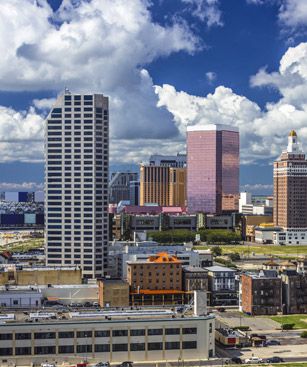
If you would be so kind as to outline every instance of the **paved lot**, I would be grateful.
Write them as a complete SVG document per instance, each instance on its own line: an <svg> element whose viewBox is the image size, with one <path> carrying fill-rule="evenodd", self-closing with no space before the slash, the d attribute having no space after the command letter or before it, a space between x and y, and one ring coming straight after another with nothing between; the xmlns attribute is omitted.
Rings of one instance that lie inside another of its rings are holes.
<svg viewBox="0 0 307 367"><path fill-rule="evenodd" d="M265 317L250 317L242 315L239 311L229 311L221 313L217 313L217 324L219 327L219 321L231 327L244 326L249 326L252 331L259 331L276 330L280 328L280 324L277 322Z"/></svg>
<svg viewBox="0 0 307 367"><path fill-rule="evenodd" d="M248 358L254 356L264 359L269 358L274 356L278 356L286 360L296 358L300 360L307 360L307 344L291 345L285 345L265 347L260 347L256 348L252 347L237 349L224 349L217 347L217 353L219 357L229 358L236 356L240 357L242 359Z"/></svg>

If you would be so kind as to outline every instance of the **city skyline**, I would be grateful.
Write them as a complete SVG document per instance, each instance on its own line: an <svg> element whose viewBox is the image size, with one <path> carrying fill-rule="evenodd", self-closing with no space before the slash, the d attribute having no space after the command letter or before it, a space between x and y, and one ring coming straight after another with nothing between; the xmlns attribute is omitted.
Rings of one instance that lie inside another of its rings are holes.
<svg viewBox="0 0 307 367"><path fill-rule="evenodd" d="M114 2L105 0L82 1L76 2L53 0L43 1L39 6L34 2L24 0L24 11L20 12L17 0L1 7L0 16L4 29L0 45L7 56L1 61L0 114L0 146L2 154L0 161L0 189L15 190L43 187L43 121L57 94L67 86L74 92L99 92L110 96L111 126L111 170L135 169L136 165L154 153L173 154L185 152L185 127L209 123L223 123L239 127L241 135L241 189L259 193L272 193L272 162L277 158L280 146L284 144L287 131L292 128L298 131L304 146L306 137L304 126L307 117L304 93L307 82L304 65L307 46L305 40L307 17L302 0L273 0L269 2L252 0L220 1L181 0L177 2L155 1L150 4L140 0ZM5 29L10 29L10 42L6 43ZM68 72L71 65L76 67Z"/></svg>

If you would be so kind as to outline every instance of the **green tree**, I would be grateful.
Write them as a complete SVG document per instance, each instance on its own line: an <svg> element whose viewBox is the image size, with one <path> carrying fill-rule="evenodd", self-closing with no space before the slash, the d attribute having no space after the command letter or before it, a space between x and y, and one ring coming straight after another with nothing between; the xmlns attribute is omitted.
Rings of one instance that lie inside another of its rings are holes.
<svg viewBox="0 0 307 367"><path fill-rule="evenodd" d="M211 248L211 251L214 257L221 256L222 254L222 250L219 246L215 246Z"/></svg>

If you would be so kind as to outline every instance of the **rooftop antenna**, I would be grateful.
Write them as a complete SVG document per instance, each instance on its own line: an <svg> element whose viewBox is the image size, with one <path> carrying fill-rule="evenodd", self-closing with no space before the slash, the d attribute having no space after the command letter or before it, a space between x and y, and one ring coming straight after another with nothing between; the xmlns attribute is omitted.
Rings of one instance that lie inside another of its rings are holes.
<svg viewBox="0 0 307 367"><path fill-rule="evenodd" d="M71 94L70 89L69 91L68 87L65 86L64 93L67 94Z"/></svg>

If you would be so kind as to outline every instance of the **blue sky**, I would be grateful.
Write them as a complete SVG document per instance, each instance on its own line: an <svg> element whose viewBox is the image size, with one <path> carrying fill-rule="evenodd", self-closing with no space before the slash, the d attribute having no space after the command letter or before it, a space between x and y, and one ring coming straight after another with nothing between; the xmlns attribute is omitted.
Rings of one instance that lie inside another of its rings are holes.
<svg viewBox="0 0 307 367"><path fill-rule="evenodd" d="M43 119L57 94L66 86L75 91L100 91L110 96L111 115L111 169L134 169L151 154L156 152L168 154L185 151L185 130L187 125L205 124L209 122L234 124L241 129L241 187L257 193L270 193L272 181L272 162L285 146L288 130L296 128L303 144L307 136L307 47L306 40L307 18L307 5L305 0L154 0L150 3L140 0L73 0L40 0L39 6L28 0L12 0L0 9L0 51L6 55L0 64L0 189L35 189L43 187Z"/></svg>

